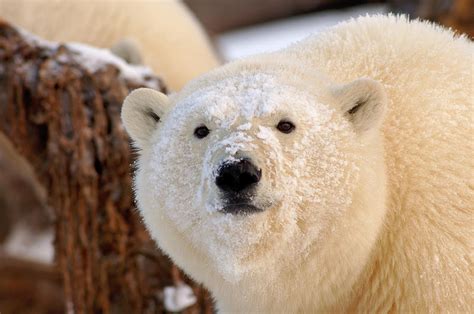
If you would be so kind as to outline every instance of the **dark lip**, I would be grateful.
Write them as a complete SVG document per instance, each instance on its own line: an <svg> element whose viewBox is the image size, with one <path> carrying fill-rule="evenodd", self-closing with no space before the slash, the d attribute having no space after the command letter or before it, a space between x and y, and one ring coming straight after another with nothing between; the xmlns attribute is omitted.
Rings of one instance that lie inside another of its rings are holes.
<svg viewBox="0 0 474 314"><path fill-rule="evenodd" d="M221 211L225 213L227 213L237 215L244 215L257 213L265 211L263 209L254 205L247 203L237 203L235 204L228 204L223 207Z"/></svg>

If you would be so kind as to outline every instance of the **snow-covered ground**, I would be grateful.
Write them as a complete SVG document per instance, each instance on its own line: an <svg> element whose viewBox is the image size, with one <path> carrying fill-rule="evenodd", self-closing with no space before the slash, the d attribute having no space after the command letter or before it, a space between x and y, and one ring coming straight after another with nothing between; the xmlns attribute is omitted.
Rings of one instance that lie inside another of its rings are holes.
<svg viewBox="0 0 474 314"><path fill-rule="evenodd" d="M217 49L226 61L232 60L259 53L274 51L287 46L308 36L319 32L344 20L362 15L369 14L385 13L388 10L386 5L378 4L372 4L370 5L363 5L340 10L332 10L319 12L275 21L239 29L224 33L218 36L215 40Z"/></svg>

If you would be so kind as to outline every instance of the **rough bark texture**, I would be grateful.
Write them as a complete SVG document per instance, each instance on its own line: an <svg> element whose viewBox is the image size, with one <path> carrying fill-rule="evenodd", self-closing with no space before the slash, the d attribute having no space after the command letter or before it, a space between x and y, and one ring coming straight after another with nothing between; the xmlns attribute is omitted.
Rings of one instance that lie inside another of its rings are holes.
<svg viewBox="0 0 474 314"><path fill-rule="evenodd" d="M14 148L10 141L0 131L0 244L5 241L16 225L20 221L34 231L40 231L48 228L51 224L51 215L46 205L46 193L44 189L38 181L31 166Z"/></svg>
<svg viewBox="0 0 474 314"><path fill-rule="evenodd" d="M48 45L31 39L0 20L0 129L32 167L41 184L47 192L47 202L54 212L56 264L63 281L65 310L77 313L157 313L164 312L162 292L164 286L175 285L181 280L189 282L155 247L144 228L135 209L132 196L131 166L133 158L128 139L120 120L121 103L130 90L142 85L121 76L118 68L105 62L93 72L78 61L77 54L66 45ZM211 303L207 294L201 287L191 284L199 301L185 313L212 312ZM143 78L143 83L156 86L164 92L164 86L157 77L152 76Z"/></svg>
<svg viewBox="0 0 474 314"><path fill-rule="evenodd" d="M3 314L13 313L18 314L38 314L42 313L55 314L59 314L64 313L64 296L60 272L52 266L10 257L1 257L0 261L0 312Z"/></svg>

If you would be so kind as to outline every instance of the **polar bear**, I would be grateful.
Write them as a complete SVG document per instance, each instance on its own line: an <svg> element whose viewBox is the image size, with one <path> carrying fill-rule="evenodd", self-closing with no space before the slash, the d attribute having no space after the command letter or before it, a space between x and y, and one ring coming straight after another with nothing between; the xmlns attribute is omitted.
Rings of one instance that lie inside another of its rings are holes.
<svg viewBox="0 0 474 314"><path fill-rule="evenodd" d="M184 4L178 0L161 0L117 1L103 0L95 1L73 0L64 1L50 0L0 0L0 17L41 37L48 40L63 42L76 41L103 48L112 48L117 54L134 63L143 63L153 69L156 74L163 76L168 87L174 90L178 90L189 80L217 66L219 61L204 31L198 22Z"/></svg>
<svg viewBox="0 0 474 314"><path fill-rule="evenodd" d="M473 312L473 282L472 263L474 187L473 68L473 42L439 26L398 16L382 15L351 20L280 51L233 62L193 80L179 93L168 96L149 89L136 89L125 100L122 111L123 124L140 151L135 181L137 203L148 229L161 248L193 278L210 289L221 312L264 313L365 312Z"/></svg>

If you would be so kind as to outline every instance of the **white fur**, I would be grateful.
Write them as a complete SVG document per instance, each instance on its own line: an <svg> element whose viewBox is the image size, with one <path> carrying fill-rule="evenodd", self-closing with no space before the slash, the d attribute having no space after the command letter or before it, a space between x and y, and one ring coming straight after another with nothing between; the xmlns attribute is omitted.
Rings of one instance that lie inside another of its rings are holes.
<svg viewBox="0 0 474 314"><path fill-rule="evenodd" d="M211 72L192 82L179 93L167 99L156 93L156 112L161 121L140 133L141 108L150 108L150 102L140 101L148 91L143 90L129 96L124 105L124 124L141 149L135 183L138 205L149 229L161 248L192 277L210 288L221 312L421 312L436 311L467 312L472 309L473 168L473 43L464 38L455 38L451 32L424 22L409 22L403 17L375 16L349 21L282 51L232 63ZM222 200L214 182L217 169L222 162L248 156L263 172L253 203L267 210L257 214L241 216L221 213ZM281 119L289 119L297 125L294 133L282 134L275 127ZM192 130L204 123L212 132L203 139L194 138ZM135 107L135 114L126 114Z"/></svg>

